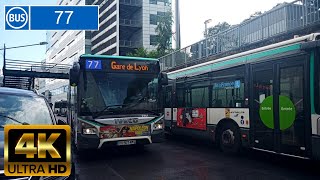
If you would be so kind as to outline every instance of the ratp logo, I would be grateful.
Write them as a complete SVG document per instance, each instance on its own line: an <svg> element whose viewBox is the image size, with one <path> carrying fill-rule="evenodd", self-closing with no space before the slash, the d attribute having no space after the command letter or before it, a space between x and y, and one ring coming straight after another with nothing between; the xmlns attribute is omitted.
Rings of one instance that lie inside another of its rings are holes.
<svg viewBox="0 0 320 180"><path fill-rule="evenodd" d="M5 6L5 30L29 30L29 6Z"/></svg>

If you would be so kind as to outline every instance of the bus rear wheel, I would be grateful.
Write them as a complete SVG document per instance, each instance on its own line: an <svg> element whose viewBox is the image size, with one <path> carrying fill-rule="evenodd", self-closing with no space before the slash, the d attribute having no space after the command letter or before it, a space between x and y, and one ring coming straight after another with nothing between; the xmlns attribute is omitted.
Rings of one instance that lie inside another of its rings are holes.
<svg viewBox="0 0 320 180"><path fill-rule="evenodd" d="M219 144L220 148L223 152L231 154L235 154L239 153L241 148L240 129L235 125L231 123L227 123L222 126L222 127L219 134Z"/></svg>

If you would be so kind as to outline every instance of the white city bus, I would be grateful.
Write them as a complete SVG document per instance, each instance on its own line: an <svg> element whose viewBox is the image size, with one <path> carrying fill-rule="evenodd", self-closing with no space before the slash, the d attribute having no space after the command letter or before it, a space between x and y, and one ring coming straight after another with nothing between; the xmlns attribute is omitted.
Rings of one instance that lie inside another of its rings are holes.
<svg viewBox="0 0 320 180"><path fill-rule="evenodd" d="M320 159L320 153L320 48L320 34L312 34L296 38L286 41L214 60L174 71L168 73L169 83L164 89L164 97L165 129L166 133L198 137L217 142L223 151L232 152L238 152L241 147L245 147L280 154L298 157Z"/></svg>
<svg viewBox="0 0 320 180"><path fill-rule="evenodd" d="M132 57L111 56L103 55L82 55L79 60L70 71L70 86L68 96L69 105L67 118L72 127L74 143L78 151L89 149L97 149L111 146L134 145L140 147L146 144L149 144L161 138L164 133L163 126L163 113L159 104L161 86L167 80L165 74L160 73L159 61L155 59Z"/></svg>

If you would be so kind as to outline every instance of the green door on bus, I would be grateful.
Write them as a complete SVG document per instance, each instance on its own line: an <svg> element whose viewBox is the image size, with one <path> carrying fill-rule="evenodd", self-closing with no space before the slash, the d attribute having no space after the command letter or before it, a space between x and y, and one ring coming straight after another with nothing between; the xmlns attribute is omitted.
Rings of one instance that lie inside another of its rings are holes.
<svg viewBox="0 0 320 180"><path fill-rule="evenodd" d="M254 147L260 149L286 154L290 154L304 157L308 154L306 152L308 145L306 133L307 122L310 122L310 114L307 106L308 96L309 96L307 91L309 86L307 72L306 56L298 56L294 57L280 59L273 61L251 65L251 94L250 92L251 99L250 103L252 127L253 134L252 141Z"/></svg>

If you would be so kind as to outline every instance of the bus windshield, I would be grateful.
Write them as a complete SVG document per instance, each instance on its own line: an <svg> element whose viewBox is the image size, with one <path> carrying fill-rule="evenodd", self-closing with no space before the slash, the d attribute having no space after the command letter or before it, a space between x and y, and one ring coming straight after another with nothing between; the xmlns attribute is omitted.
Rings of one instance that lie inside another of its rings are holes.
<svg viewBox="0 0 320 180"><path fill-rule="evenodd" d="M108 115L108 112L124 114L131 113L130 111L134 111L139 113L146 113L157 109L158 83L157 74L148 74L126 73L117 73L95 72L81 72L79 87L81 96L80 107L80 115L95 115L98 113L104 114L103 111ZM138 112L139 111L145 111L143 112Z"/></svg>

